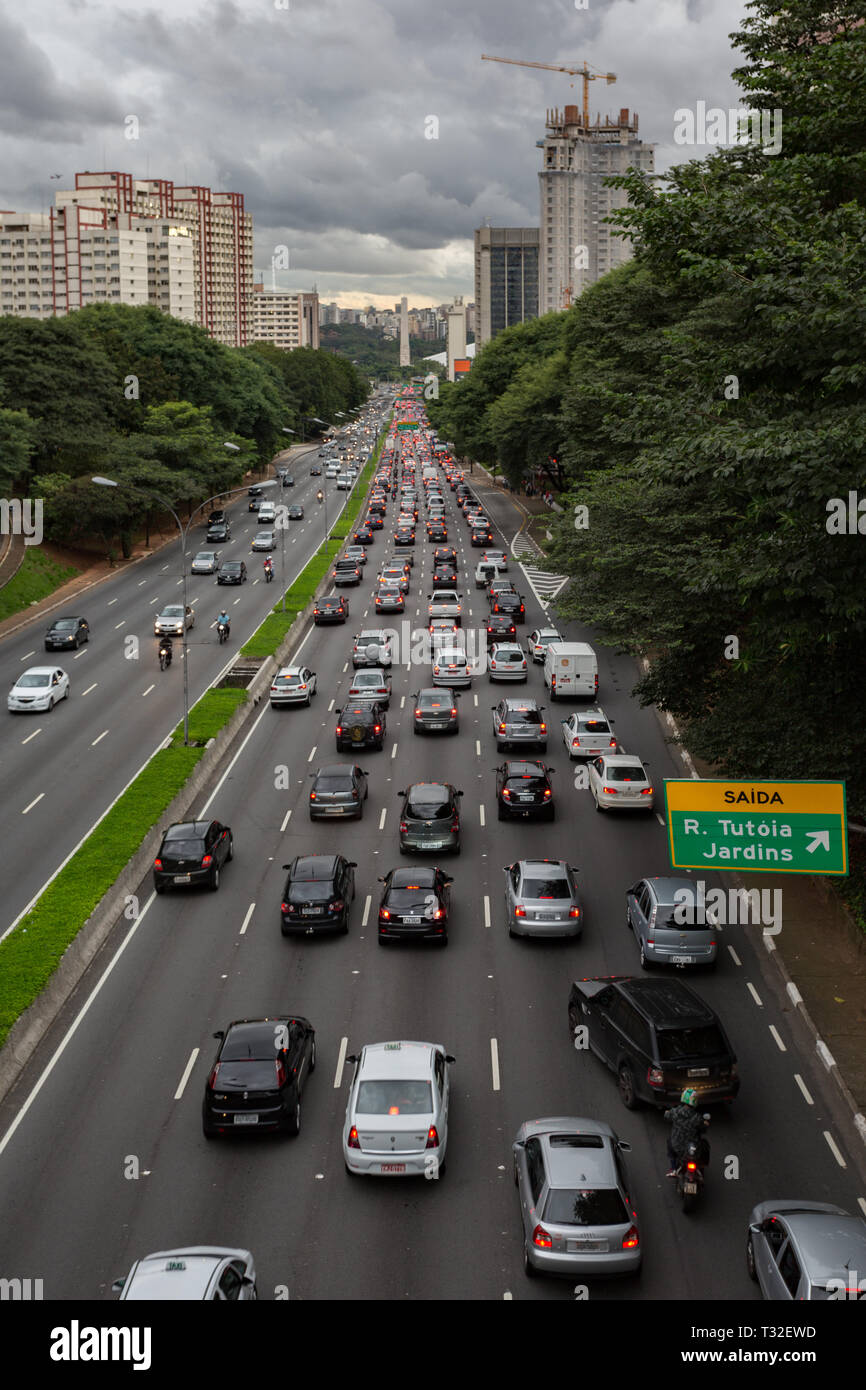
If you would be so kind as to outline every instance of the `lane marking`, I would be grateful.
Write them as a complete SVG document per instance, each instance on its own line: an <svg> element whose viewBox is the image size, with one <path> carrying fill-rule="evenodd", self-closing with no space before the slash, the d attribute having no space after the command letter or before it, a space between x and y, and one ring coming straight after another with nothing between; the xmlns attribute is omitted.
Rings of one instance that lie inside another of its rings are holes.
<svg viewBox="0 0 866 1390"><path fill-rule="evenodd" d="M114 598L108 602L107 606L111 606L119 600L116 596L115 598Z"/></svg>
<svg viewBox="0 0 866 1390"><path fill-rule="evenodd" d="M481 749L480 740L476 740L476 756L481 757Z"/></svg>
<svg viewBox="0 0 866 1390"><path fill-rule="evenodd" d="M786 1052L787 1050L785 1045L774 1025L770 1025L769 1030L781 1052Z"/></svg>
<svg viewBox="0 0 866 1390"><path fill-rule="evenodd" d="M96 739L92 741L91 746L92 747L96 746L109 732L106 728Z"/></svg>
<svg viewBox="0 0 866 1390"><path fill-rule="evenodd" d="M495 1037L490 1040L493 1091L498 1092L500 1089L500 1077L499 1060L497 1039Z"/></svg>
<svg viewBox="0 0 866 1390"><path fill-rule="evenodd" d="M155 688L155 684L151 684L143 693L142 691L142 698L148 694Z"/></svg>
<svg viewBox="0 0 866 1390"><path fill-rule="evenodd" d="M182 1096L192 1070L200 1050L197 1046L192 1052L185 1068L174 1096L174 1100L180 1100Z"/></svg>
<svg viewBox="0 0 866 1390"><path fill-rule="evenodd" d="M242 923L239 934L242 935L246 934L247 928L255 908L256 904L252 902L249 907Z"/></svg>
<svg viewBox="0 0 866 1390"><path fill-rule="evenodd" d="M364 906L361 924L362 927L366 927L368 923L370 907L371 905L371 895L367 895Z"/></svg>
<svg viewBox="0 0 866 1390"><path fill-rule="evenodd" d="M802 1078L799 1074L795 1073L794 1078L807 1104L812 1105L815 1103Z"/></svg>
<svg viewBox="0 0 866 1390"><path fill-rule="evenodd" d="M846 1162L834 1140L832 1134L828 1131L824 1131L823 1135L839 1166L843 1169L847 1167Z"/></svg>
<svg viewBox="0 0 866 1390"><path fill-rule="evenodd" d="M35 649L25 654L23 657L19 658L21 662L25 661L31 657L35 654Z"/></svg>
<svg viewBox="0 0 866 1390"><path fill-rule="evenodd" d="M401 711L405 706L405 702L406 698L404 694L403 696L401 696L400 707Z"/></svg>
<svg viewBox="0 0 866 1390"><path fill-rule="evenodd" d="M480 823L481 827L485 827L485 809L483 805L479 806L480 818Z"/></svg>
<svg viewBox="0 0 866 1390"><path fill-rule="evenodd" d="M327 712L330 713L333 711L335 704L335 699L331 699Z"/></svg>
<svg viewBox="0 0 866 1390"><path fill-rule="evenodd" d="M87 655L89 649L89 645L83 648L74 654L72 659L77 660L81 657Z"/></svg>
<svg viewBox="0 0 866 1390"><path fill-rule="evenodd" d="M338 1089L341 1087L347 1049L348 1041L347 1037L342 1037L335 1072L334 1089Z"/></svg>
<svg viewBox="0 0 866 1390"><path fill-rule="evenodd" d="M733 946L729 945L727 948L734 962L737 966L741 966L742 963L738 955Z"/></svg>
<svg viewBox="0 0 866 1390"><path fill-rule="evenodd" d="M312 748L310 753L308 757L308 764L312 761L314 757L317 750L317 745L314 745Z"/></svg>
<svg viewBox="0 0 866 1390"><path fill-rule="evenodd" d="M89 693L97 686L98 682L94 682L82 692L82 697Z"/></svg>
<svg viewBox="0 0 866 1390"><path fill-rule="evenodd" d="M292 809L290 808L287 812L284 818L280 828L280 833L284 833L292 814Z"/></svg>
<svg viewBox="0 0 866 1390"><path fill-rule="evenodd" d="M383 808L381 812L379 824L379 828L380 832L384 827L387 813L387 808Z"/></svg>
<svg viewBox="0 0 866 1390"><path fill-rule="evenodd" d="M396 742L393 746L391 755L392 759L396 758L398 749L398 745Z"/></svg>
<svg viewBox="0 0 866 1390"><path fill-rule="evenodd" d="M26 815L45 795L45 793L41 793L22 811L22 815Z"/></svg>
<svg viewBox="0 0 866 1390"><path fill-rule="evenodd" d="M22 745L26 744L34 738L44 730L40 727L32 733L21 740Z"/></svg>
<svg viewBox="0 0 866 1390"><path fill-rule="evenodd" d="M747 988L758 1006L763 1008L762 1001L755 988L750 982L747 982Z"/></svg>
<svg viewBox="0 0 866 1390"><path fill-rule="evenodd" d="M490 928L491 923L490 906L490 900L488 895L485 895L483 900L484 906L484 924L485 928Z"/></svg>
<svg viewBox="0 0 866 1390"><path fill-rule="evenodd" d="M664 827L666 823L663 817L656 811L656 818L659 824Z"/></svg>
<svg viewBox="0 0 866 1390"><path fill-rule="evenodd" d="M473 700L474 698L474 705L477 709L478 705L478 697L477 693L474 693Z"/></svg>
<svg viewBox="0 0 866 1390"><path fill-rule="evenodd" d="M144 579L138 582L137 587L141 587L148 582ZM168 568L166 567L168 566L164 567L162 568Z"/></svg>

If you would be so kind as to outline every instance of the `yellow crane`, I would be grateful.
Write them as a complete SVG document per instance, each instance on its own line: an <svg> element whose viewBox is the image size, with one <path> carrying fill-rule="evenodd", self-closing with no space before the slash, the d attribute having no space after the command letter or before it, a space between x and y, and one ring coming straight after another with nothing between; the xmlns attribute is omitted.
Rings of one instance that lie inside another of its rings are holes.
<svg viewBox="0 0 866 1390"><path fill-rule="evenodd" d="M598 70L590 71L590 66L585 61L582 67L577 68L525 60L517 60L489 55L481 55L482 60L493 61L515 65L560 72L570 75L580 76L583 80L583 126L586 130L589 125L589 81L604 79L608 85L614 83L617 79L615 73L603 73Z"/></svg>

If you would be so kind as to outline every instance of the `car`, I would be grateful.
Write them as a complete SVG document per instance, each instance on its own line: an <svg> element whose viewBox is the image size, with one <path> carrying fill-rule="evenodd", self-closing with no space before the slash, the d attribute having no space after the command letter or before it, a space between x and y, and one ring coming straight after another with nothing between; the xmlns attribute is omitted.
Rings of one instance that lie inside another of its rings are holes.
<svg viewBox="0 0 866 1390"><path fill-rule="evenodd" d="M299 704L310 705L312 696L316 693L317 676L309 667L295 665L281 668L274 676L271 685L269 695L271 706Z"/></svg>
<svg viewBox="0 0 866 1390"><path fill-rule="evenodd" d="M285 472L281 472L280 477L281 487L293 487L295 484L295 480L292 474Z"/></svg>
<svg viewBox="0 0 866 1390"><path fill-rule="evenodd" d="M313 464L310 469L310 476L315 477L322 476L322 467L317 464Z"/></svg>
<svg viewBox="0 0 866 1390"><path fill-rule="evenodd" d="M161 894L169 887L191 886L205 884L213 891L218 891L222 867L233 858L233 836L230 828L216 819L175 822L166 828L153 864L153 881L155 893Z"/></svg>
<svg viewBox="0 0 866 1390"><path fill-rule="evenodd" d="M336 484L337 490L350 490L352 485L352 475L347 471L342 471L337 473L336 478Z"/></svg>
<svg viewBox="0 0 866 1390"><path fill-rule="evenodd" d="M599 755L587 763L589 786L598 812L609 809L645 811L652 814L654 790L644 763L636 755L621 753Z"/></svg>
<svg viewBox="0 0 866 1390"><path fill-rule="evenodd" d="M503 699L491 707L493 731L495 735L497 751L501 751L511 744L531 744L546 748L548 733L547 725L543 718L544 706L538 706L535 699Z"/></svg>
<svg viewBox="0 0 866 1390"><path fill-rule="evenodd" d="M264 530L257 532L251 544L251 551L260 552L262 551L269 552L274 549L275 539L275 532L272 530Z"/></svg>
<svg viewBox="0 0 866 1390"><path fill-rule="evenodd" d="M413 715L413 733L417 735L430 732L446 732L457 734L459 729L459 718L455 693L431 686L413 693L415 704Z"/></svg>
<svg viewBox="0 0 866 1390"><path fill-rule="evenodd" d="M489 587L492 581L500 578L502 571L502 567L491 562L479 562L475 568L474 575L475 587L489 591Z"/></svg>
<svg viewBox="0 0 866 1390"><path fill-rule="evenodd" d="M263 490L263 485L255 484L248 487L248 497L261 497Z"/></svg>
<svg viewBox="0 0 866 1390"><path fill-rule="evenodd" d="M226 584L241 584L247 580L247 569L244 561L225 561L221 565L217 575L217 583L221 585Z"/></svg>
<svg viewBox="0 0 866 1390"><path fill-rule="evenodd" d="M392 664L391 636L383 629L366 629L353 637L352 665L354 669L361 667L382 667L389 668Z"/></svg>
<svg viewBox="0 0 866 1390"><path fill-rule="evenodd" d="M432 671L432 682L433 686L471 687L472 671L464 651L456 648L443 648L435 653Z"/></svg>
<svg viewBox="0 0 866 1390"><path fill-rule="evenodd" d="M360 544L356 545L354 544L346 547L342 558L347 561L351 561L362 568L367 564L368 558L366 548Z"/></svg>
<svg viewBox="0 0 866 1390"><path fill-rule="evenodd" d="M470 544L475 547L487 545L493 538L492 531L488 523L472 523L470 535Z"/></svg>
<svg viewBox="0 0 866 1390"><path fill-rule="evenodd" d="M378 530L384 529L384 522L381 516L371 511L367 516L365 524L368 530L374 533Z"/></svg>
<svg viewBox="0 0 866 1390"><path fill-rule="evenodd" d="M529 1120L520 1126L513 1145L514 1175L522 1215L524 1272L530 1277L540 1273L571 1278L635 1274L640 1267L642 1254L637 1219L623 1156L631 1151L631 1145L619 1139L609 1124L587 1117L556 1117Z"/></svg>
<svg viewBox="0 0 866 1390"><path fill-rule="evenodd" d="M367 524L363 524L355 530L353 537L355 544L368 545L373 544L375 537L373 529Z"/></svg>
<svg viewBox="0 0 866 1390"><path fill-rule="evenodd" d="M374 700L385 709L390 706L392 687L391 675L384 669L379 667L368 668L355 672L347 699L351 701L370 699Z"/></svg>
<svg viewBox="0 0 866 1390"><path fill-rule="evenodd" d="M309 793L309 820L326 819L336 817L361 819L363 815L363 803L368 796L367 773L358 766L348 763L321 765L314 774L310 774L313 783Z"/></svg>
<svg viewBox="0 0 866 1390"><path fill-rule="evenodd" d="M655 964L675 965L680 968L687 966L715 966L717 959L717 920L711 908L698 914L694 880L663 876L642 879L626 891L627 924L634 933L639 949L641 967L647 971Z"/></svg>
<svg viewBox="0 0 866 1390"><path fill-rule="evenodd" d="M433 566L449 562L456 568L458 564L458 560L457 551L451 547L436 547L432 553Z"/></svg>
<svg viewBox="0 0 866 1390"><path fill-rule="evenodd" d="M436 867L416 867L397 868L378 878L383 885L378 912L378 941L381 946L398 939L432 940L447 946L451 878Z"/></svg>
<svg viewBox="0 0 866 1390"><path fill-rule="evenodd" d="M263 500L261 496L256 495L249 497L248 506L248 512L258 512L262 505Z"/></svg>
<svg viewBox="0 0 866 1390"><path fill-rule="evenodd" d="M209 515L206 524L208 526L215 524L227 522L228 519L226 513L223 509L215 509Z"/></svg>
<svg viewBox="0 0 866 1390"><path fill-rule="evenodd" d="M398 546L405 546L414 545L415 541L415 532L414 527L404 526L398 526L394 534L393 543Z"/></svg>
<svg viewBox="0 0 866 1390"><path fill-rule="evenodd" d="M7 709L11 712L24 712L51 711L58 702L69 697L70 687L68 674L61 668L49 666L29 667L17 677L10 690L7 699Z"/></svg>
<svg viewBox="0 0 866 1390"><path fill-rule="evenodd" d="M526 682L528 678L527 661L521 647L515 643L498 643L493 643L488 660L488 673L491 681L519 681Z"/></svg>
<svg viewBox="0 0 866 1390"><path fill-rule="evenodd" d="M297 1136L301 1127L301 1094L316 1064L315 1030L308 1019L281 1013L264 1019L246 1018L234 1021L213 1035L220 1043L205 1088L202 1107L202 1128L205 1138L231 1133L277 1131Z"/></svg>
<svg viewBox="0 0 866 1390"><path fill-rule="evenodd" d="M403 569L396 565L385 565L376 578L379 584L396 585L403 595L409 592L410 584L409 577Z"/></svg>
<svg viewBox="0 0 866 1390"><path fill-rule="evenodd" d="M564 743L570 758L593 758L605 753L615 753L619 747L613 728L613 721L608 719L601 707L592 707L574 713L561 722Z"/></svg>
<svg viewBox="0 0 866 1390"><path fill-rule="evenodd" d="M391 612L404 613L405 605L405 600L400 588L397 584L382 583L374 593L374 609L376 613Z"/></svg>
<svg viewBox="0 0 866 1390"><path fill-rule="evenodd" d="M479 563L489 562L498 565L502 571L507 571L508 567L508 556L506 551L488 548L483 551Z"/></svg>
<svg viewBox="0 0 866 1390"><path fill-rule="evenodd" d="M89 641L90 628L86 618L67 615L54 620L46 631L44 642L44 650L72 649L77 650L81 644Z"/></svg>
<svg viewBox="0 0 866 1390"><path fill-rule="evenodd" d="M370 515L375 515L381 518L386 514L386 504L384 496L373 494L368 505L368 511Z"/></svg>
<svg viewBox="0 0 866 1390"><path fill-rule="evenodd" d="M346 586L358 585L361 581L361 569L354 561L341 559L337 560L331 575L332 580L335 585Z"/></svg>
<svg viewBox="0 0 866 1390"><path fill-rule="evenodd" d="M299 504L292 504L288 509L288 520L297 520L304 519L305 514L303 505Z"/></svg>
<svg viewBox="0 0 866 1390"><path fill-rule="evenodd" d="M756 1204L750 1215L746 1247L747 1274L758 1284L765 1300L792 1302L828 1300L865 1300L866 1296L866 1223L863 1218L833 1204L795 1199L774 1199Z"/></svg>
<svg viewBox="0 0 866 1390"><path fill-rule="evenodd" d="M578 870L564 860L542 859L522 859L504 867L505 916L510 937L580 937L583 929L583 916L576 879Z"/></svg>
<svg viewBox="0 0 866 1390"><path fill-rule="evenodd" d="M252 1301L257 1298L255 1265L252 1254L246 1249L211 1246L192 1246L154 1252L135 1261L126 1277L112 1282L112 1290L120 1294L120 1301Z"/></svg>
<svg viewBox="0 0 866 1390"><path fill-rule="evenodd" d="M525 616L525 607L522 596L513 589L493 593L490 598L490 614L505 614L510 616L515 623L523 623Z"/></svg>
<svg viewBox="0 0 866 1390"><path fill-rule="evenodd" d="M313 615L314 625L322 625L328 623L344 623L349 613L349 600L344 596L331 595L323 597L315 601Z"/></svg>
<svg viewBox="0 0 866 1390"><path fill-rule="evenodd" d="M429 595L428 616L430 620L445 618L453 621L458 627L462 625L462 608L459 595L455 589L450 587L435 588Z"/></svg>
<svg viewBox="0 0 866 1390"><path fill-rule="evenodd" d="M501 613L489 613L486 619L484 628L489 642L507 640L516 641L517 635L517 630L514 622L510 615Z"/></svg>
<svg viewBox="0 0 866 1390"><path fill-rule="evenodd" d="M206 540L212 544L219 544L228 542L231 538L231 529L227 522L221 522L209 525L206 534Z"/></svg>
<svg viewBox="0 0 866 1390"><path fill-rule="evenodd" d="M537 627L531 632L526 640L527 651L533 661L540 664L544 663L546 650L550 643L563 641L558 631L552 627Z"/></svg>
<svg viewBox="0 0 866 1390"><path fill-rule="evenodd" d="M300 933L311 935L318 931L336 931L346 934L349 930L350 908L356 892L354 874L356 864L339 854L299 855L283 867L287 872L281 903L281 932L283 936Z"/></svg>
<svg viewBox="0 0 866 1390"><path fill-rule="evenodd" d="M269 501L263 501L259 509L258 516L258 520L259 524L263 529L269 527L275 527L276 519L276 508L275 504Z"/></svg>
<svg viewBox="0 0 866 1390"><path fill-rule="evenodd" d="M428 521L427 526L427 537L428 541L438 541L447 539L447 528L445 524L441 522Z"/></svg>
<svg viewBox="0 0 866 1390"><path fill-rule="evenodd" d="M410 551L404 551L402 554L389 556L385 564L392 565L401 566L409 578L411 571L414 566L414 554Z"/></svg>
<svg viewBox="0 0 866 1390"><path fill-rule="evenodd" d="M193 610L188 604L185 610L183 603L168 605L157 614L154 620L154 635L183 635L184 631L193 628L195 620L195 615Z"/></svg>
<svg viewBox="0 0 866 1390"><path fill-rule="evenodd" d="M449 782L417 782L398 793L403 799L399 825L400 854L445 850L460 854L460 810L459 801L463 794Z"/></svg>
<svg viewBox="0 0 866 1390"><path fill-rule="evenodd" d="M335 734L336 748L338 752L349 749L373 748L381 751L384 747L387 725L385 711L376 701L354 697L344 707L335 710L336 721Z"/></svg>
<svg viewBox="0 0 866 1390"><path fill-rule="evenodd" d="M508 760L495 768L496 780L497 815L500 820L535 817L543 817L548 820L554 820L556 812L554 794L550 774L556 770L537 760Z"/></svg>
<svg viewBox="0 0 866 1390"><path fill-rule="evenodd" d="M191 563L190 573L195 574L203 573L207 574L216 573L219 568L219 558L220 552L213 550L205 550L196 553Z"/></svg>
<svg viewBox="0 0 866 1390"><path fill-rule="evenodd" d="M351 1054L345 1059L354 1066L343 1131L343 1153L346 1170L350 1175L413 1176L444 1176L450 1091L448 1070L455 1060L441 1044L402 1040L366 1045L359 1054Z"/></svg>
<svg viewBox="0 0 866 1390"><path fill-rule="evenodd" d="M735 1099L740 1085L736 1056L718 1017L708 1004L678 977L632 977L619 975L575 980L569 994L568 1013L571 1032L578 1039L575 1029L583 1029L586 1041L579 1050L591 1050L616 1075L621 1101L632 1110L643 1102L662 1108L678 1104L684 1087L696 1089L699 1107Z"/></svg>

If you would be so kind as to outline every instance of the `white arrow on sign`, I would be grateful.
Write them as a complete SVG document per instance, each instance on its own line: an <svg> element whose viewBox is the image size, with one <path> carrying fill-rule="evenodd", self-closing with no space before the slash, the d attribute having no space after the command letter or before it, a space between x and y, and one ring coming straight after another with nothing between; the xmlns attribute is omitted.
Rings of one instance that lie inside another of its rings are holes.
<svg viewBox="0 0 866 1390"><path fill-rule="evenodd" d="M807 852L814 853L820 844L828 853L830 850L830 834L828 830L820 832L807 832L807 839L812 840L811 844L807 845Z"/></svg>

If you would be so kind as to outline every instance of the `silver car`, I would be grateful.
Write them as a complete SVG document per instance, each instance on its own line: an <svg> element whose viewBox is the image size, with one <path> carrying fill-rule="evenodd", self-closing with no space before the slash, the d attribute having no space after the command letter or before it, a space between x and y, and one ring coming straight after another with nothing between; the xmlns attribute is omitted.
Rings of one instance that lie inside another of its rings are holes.
<svg viewBox="0 0 866 1390"><path fill-rule="evenodd" d="M374 700L381 706L387 709L390 705L392 686L392 677L385 669L375 667L357 671L353 677L352 683L347 696L347 704L360 698Z"/></svg>
<svg viewBox="0 0 866 1390"><path fill-rule="evenodd" d="M561 721L563 739L570 758L586 758L615 753L619 747L613 729L613 721L608 719L601 707L593 707L576 712Z"/></svg>
<svg viewBox="0 0 866 1390"><path fill-rule="evenodd" d="M548 735L547 725L543 718L544 706L539 707L534 699L504 699L492 708L492 725L496 740L497 751L501 751L511 744L531 744L546 748Z"/></svg>
<svg viewBox="0 0 866 1390"><path fill-rule="evenodd" d="M432 685L467 688L471 686L472 672L465 651L451 648L437 651L432 668Z"/></svg>
<svg viewBox="0 0 866 1390"><path fill-rule="evenodd" d="M541 859L525 859L504 867L506 919L510 936L555 937L580 937L583 929L583 916L576 880L577 869L561 860Z"/></svg>
<svg viewBox="0 0 866 1390"><path fill-rule="evenodd" d="M191 573L200 574L206 574L215 573L219 567L219 556L220 552L211 550L205 550L197 553L194 557L191 564Z"/></svg>
<svg viewBox="0 0 866 1390"><path fill-rule="evenodd" d="M556 629L552 627L542 627L534 629L527 639L527 650L535 663L543 664L548 645L555 642L561 642L563 639Z"/></svg>
<svg viewBox="0 0 866 1390"><path fill-rule="evenodd" d="M174 604L166 606L154 619L154 635L182 635L185 628L189 630L194 626L195 616L192 608L187 605L185 617L183 604Z"/></svg>
<svg viewBox="0 0 866 1390"><path fill-rule="evenodd" d="M252 1254L248 1250L210 1246L199 1246L156 1252L135 1261L127 1277L113 1282L112 1289L120 1294L120 1301L251 1301L257 1298L255 1265Z"/></svg>
<svg viewBox="0 0 866 1390"><path fill-rule="evenodd" d="M642 1256L637 1222L623 1156L632 1150L606 1123L583 1117L551 1117L524 1122L513 1145L515 1182L521 1207L524 1238L524 1268L528 1277L540 1272L561 1276L626 1275L638 1271Z"/></svg>
<svg viewBox="0 0 866 1390"><path fill-rule="evenodd" d="M310 705L312 696L316 691L317 676L310 668L299 666L288 666L280 669L273 678L269 693L271 706L298 704Z"/></svg>
<svg viewBox="0 0 866 1390"><path fill-rule="evenodd" d="M776 1301L865 1300L866 1293L866 1221L834 1205L810 1201L772 1200L758 1204L751 1212L746 1253L748 1273L759 1285L765 1299Z"/></svg>
<svg viewBox="0 0 866 1390"><path fill-rule="evenodd" d="M274 548L275 542L275 532L272 530L262 530L256 534L251 545L251 550L257 552L264 551L269 552Z"/></svg>
<svg viewBox="0 0 866 1390"><path fill-rule="evenodd" d="M618 753L599 756L588 763L589 788L592 793L598 811L610 809L635 810L653 812L653 788L643 762L634 755Z"/></svg>
<svg viewBox="0 0 866 1390"><path fill-rule="evenodd" d="M449 1067L455 1060L441 1045L414 1041L394 1041L364 1046L360 1054L345 1059L355 1065L343 1131L343 1150L346 1169L350 1174L440 1177L444 1172L448 1129Z"/></svg>
<svg viewBox="0 0 866 1390"><path fill-rule="evenodd" d="M627 924L634 933L639 948L641 968L648 971L654 963L680 967L696 965L715 965L717 957L717 924L712 912L698 913L695 897L695 881L687 878L655 877L641 880L627 891Z"/></svg>
<svg viewBox="0 0 866 1390"><path fill-rule="evenodd" d="M385 629L367 629L356 635L353 640L352 666L356 669L360 667L392 667L391 640Z"/></svg>
<svg viewBox="0 0 866 1390"><path fill-rule="evenodd" d="M520 646L512 642L493 644L488 660L488 674L491 681L519 681L526 682L528 678L526 658Z"/></svg>

